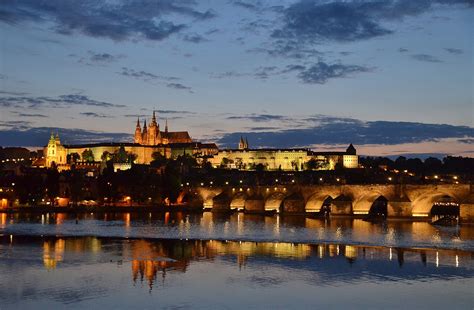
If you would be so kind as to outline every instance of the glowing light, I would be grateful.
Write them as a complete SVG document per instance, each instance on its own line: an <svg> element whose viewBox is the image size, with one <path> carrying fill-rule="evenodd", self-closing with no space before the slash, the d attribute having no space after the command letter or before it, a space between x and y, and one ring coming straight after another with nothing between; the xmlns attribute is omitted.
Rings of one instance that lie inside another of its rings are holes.
<svg viewBox="0 0 474 310"><path fill-rule="evenodd" d="M439 254L437 250L436 255L436 267L439 267Z"/></svg>
<svg viewBox="0 0 474 310"><path fill-rule="evenodd" d="M390 248L389 251L389 260L391 261L393 257L392 250L392 248Z"/></svg>
<svg viewBox="0 0 474 310"><path fill-rule="evenodd" d="M455 266L458 267L459 267L459 258L457 254L455 257Z"/></svg>
<svg viewBox="0 0 474 310"><path fill-rule="evenodd" d="M438 175L435 175L434 178L437 179L439 178Z"/></svg>
<svg viewBox="0 0 474 310"><path fill-rule="evenodd" d="M388 177L388 180L391 181L392 181L392 177Z"/></svg>
<svg viewBox="0 0 474 310"><path fill-rule="evenodd" d="M429 213L413 213L412 216L415 217L428 217L429 215Z"/></svg>

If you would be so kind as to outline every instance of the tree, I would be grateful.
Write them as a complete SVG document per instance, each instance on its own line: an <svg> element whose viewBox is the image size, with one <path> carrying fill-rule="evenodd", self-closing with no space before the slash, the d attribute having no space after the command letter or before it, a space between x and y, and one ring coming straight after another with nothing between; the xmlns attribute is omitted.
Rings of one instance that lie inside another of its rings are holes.
<svg viewBox="0 0 474 310"><path fill-rule="evenodd" d="M222 157L221 166L223 168L227 167L234 162L232 161L234 160L232 160L228 158L224 157L223 159Z"/></svg>
<svg viewBox="0 0 474 310"><path fill-rule="evenodd" d="M431 157L427 157L424 162L424 166L426 173L437 173L441 171L442 165L442 161L437 158Z"/></svg>
<svg viewBox="0 0 474 310"><path fill-rule="evenodd" d="M75 163L80 160L80 155L76 152L72 153L67 155L67 162L71 164L71 163Z"/></svg>
<svg viewBox="0 0 474 310"><path fill-rule="evenodd" d="M314 158L312 158L308 161L307 161L305 165L307 170L317 170L324 167L324 161L318 160Z"/></svg>
<svg viewBox="0 0 474 310"><path fill-rule="evenodd" d="M87 149L82 152L82 160L86 162L94 162L94 155L91 149Z"/></svg>
<svg viewBox="0 0 474 310"><path fill-rule="evenodd" d="M152 155L153 160L150 164L155 167L159 167L163 166L167 164L167 160L165 156L160 152L154 152Z"/></svg>
<svg viewBox="0 0 474 310"><path fill-rule="evenodd" d="M107 151L104 151L101 156L101 160L105 162L106 162L112 159L112 155Z"/></svg>
<svg viewBox="0 0 474 310"><path fill-rule="evenodd" d="M120 147L117 151L113 153L112 158L113 162L118 163L124 163L128 162L128 155L124 147L125 146L120 146Z"/></svg>

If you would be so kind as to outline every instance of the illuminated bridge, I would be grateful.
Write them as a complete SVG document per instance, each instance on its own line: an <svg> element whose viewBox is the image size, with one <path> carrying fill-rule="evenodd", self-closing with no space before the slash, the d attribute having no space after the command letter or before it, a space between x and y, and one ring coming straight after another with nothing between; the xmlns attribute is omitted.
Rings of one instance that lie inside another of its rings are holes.
<svg viewBox="0 0 474 310"><path fill-rule="evenodd" d="M463 221L474 222L474 186L466 184L418 185L306 185L248 186L231 186L185 187L181 196L182 200L196 206L202 206L215 212L237 210L253 213L275 212L285 214L319 214L324 213L343 216L367 216L372 214L390 217L406 217L431 218L437 215L450 214Z"/></svg>

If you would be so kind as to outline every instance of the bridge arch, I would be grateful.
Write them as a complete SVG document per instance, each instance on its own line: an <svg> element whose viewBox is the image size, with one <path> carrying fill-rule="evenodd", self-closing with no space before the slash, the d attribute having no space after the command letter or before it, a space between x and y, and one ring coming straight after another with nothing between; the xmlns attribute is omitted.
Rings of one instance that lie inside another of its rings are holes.
<svg viewBox="0 0 474 310"><path fill-rule="evenodd" d="M371 211L374 205L374 203L383 202L387 203L388 202L388 198L381 193L379 192L372 192L364 195L355 200L354 204L353 205L353 214L356 215L368 215Z"/></svg>
<svg viewBox="0 0 474 310"><path fill-rule="evenodd" d="M265 211L273 211L280 212L280 210L282 206L283 200L285 199L286 195L285 193L281 192L274 192L267 197L265 201Z"/></svg>
<svg viewBox="0 0 474 310"><path fill-rule="evenodd" d="M388 200L385 196L381 195L375 199L371 206L369 210L369 216L380 216L387 217L388 215Z"/></svg>
<svg viewBox="0 0 474 310"><path fill-rule="evenodd" d="M335 194L324 194L316 193L311 196L306 203L305 207L305 211L308 213L319 213L323 207L328 207L333 202L331 201L339 195Z"/></svg>
<svg viewBox="0 0 474 310"><path fill-rule="evenodd" d="M238 210L243 210L245 206L245 202L247 199L248 195L244 192L238 192L233 196L231 201L230 204L230 209L233 210L237 209Z"/></svg>
<svg viewBox="0 0 474 310"><path fill-rule="evenodd" d="M434 214L435 215L442 211L438 208L433 209L434 205L441 202L444 203L452 203L454 207L459 205L461 201L458 197L450 193L446 192L430 192L422 195L413 201L412 215L416 217L428 217Z"/></svg>

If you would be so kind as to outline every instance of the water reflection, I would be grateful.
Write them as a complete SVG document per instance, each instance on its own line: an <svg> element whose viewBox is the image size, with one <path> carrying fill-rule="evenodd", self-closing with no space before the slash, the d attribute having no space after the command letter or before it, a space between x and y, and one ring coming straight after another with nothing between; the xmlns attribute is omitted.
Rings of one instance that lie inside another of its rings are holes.
<svg viewBox="0 0 474 310"><path fill-rule="evenodd" d="M115 237L188 239L211 239L257 241L275 241L305 243L340 243L381 245L389 247L428 247L451 248L466 250L474 250L474 226L446 227L434 226L426 222L390 221L376 224L358 219L335 218L330 220L315 219L302 216L268 216L239 213L229 214L221 214L208 212L187 214L182 212L110 213L96 212L94 213L48 213L42 214L32 213L0 214L0 233L9 234L40 235L91 235Z"/></svg>
<svg viewBox="0 0 474 310"><path fill-rule="evenodd" d="M466 251L335 244L310 244L279 242L260 242L201 240L159 240L87 237L51 237L9 236L0 236L0 298L8 304L26 303L31 301L50 306L50 300L64 304L75 303L85 303L89 300L106 298L124 306L130 296L141 296L136 307L146 300L139 292L143 291L162 300L174 295L172 304L197 290L199 294L228 287L237 296L253 296L247 288L262 288L266 294L273 294L272 303L277 301L282 289L292 298L303 298L306 289L316 292L327 287L344 287L344 292L357 292L358 285L386 284L395 283L402 284L410 283L411 291L428 282L444 281L443 292L463 292L454 282L460 278L466 286L474 281L474 253ZM197 307L208 307L201 298L193 301ZM228 295L220 297L217 293L212 295L213 299L230 301ZM241 301L238 297L233 305L238 305ZM385 294L396 295L396 290ZM378 298L388 298L382 294Z"/></svg>

